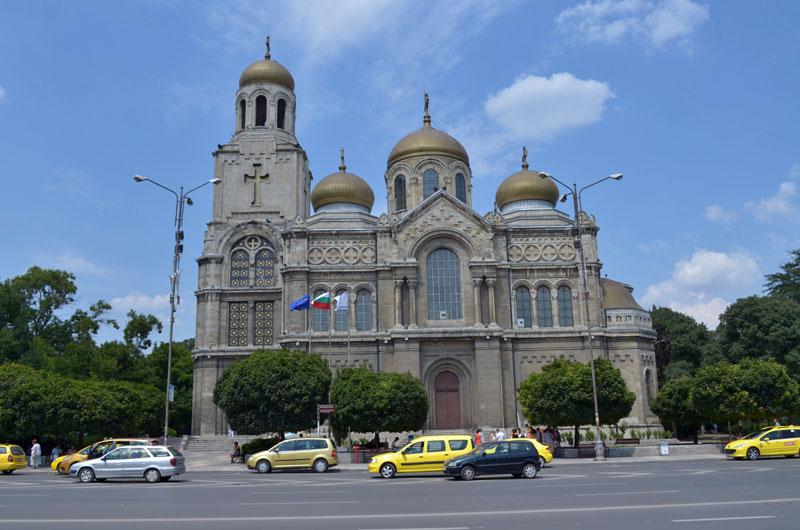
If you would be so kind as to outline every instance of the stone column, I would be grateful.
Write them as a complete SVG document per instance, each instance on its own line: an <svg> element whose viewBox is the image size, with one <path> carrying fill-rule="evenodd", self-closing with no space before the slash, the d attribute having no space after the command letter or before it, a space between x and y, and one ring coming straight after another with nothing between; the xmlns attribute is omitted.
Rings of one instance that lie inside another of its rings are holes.
<svg viewBox="0 0 800 530"><path fill-rule="evenodd" d="M400 279L395 279L394 282L395 306L395 328L402 328L402 287L404 280Z"/></svg>
<svg viewBox="0 0 800 530"><path fill-rule="evenodd" d="M486 279L488 288L488 305L490 326L497 327L495 305L495 289L496 279L494 278Z"/></svg>
<svg viewBox="0 0 800 530"><path fill-rule="evenodd" d="M483 280L480 278L473 278L474 308L475 327L481 327L482 325L481 312L480 293L481 284Z"/></svg>
<svg viewBox="0 0 800 530"><path fill-rule="evenodd" d="M408 280L409 296L409 328L413 329L417 327L416 304L416 290L417 280Z"/></svg>

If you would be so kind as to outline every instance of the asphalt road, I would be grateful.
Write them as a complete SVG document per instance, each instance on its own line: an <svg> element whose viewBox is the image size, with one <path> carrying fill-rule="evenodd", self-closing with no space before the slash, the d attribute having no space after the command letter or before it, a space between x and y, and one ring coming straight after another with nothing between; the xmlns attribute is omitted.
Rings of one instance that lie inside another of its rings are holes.
<svg viewBox="0 0 800 530"><path fill-rule="evenodd" d="M236 471L188 473L170 482L153 485L136 481L112 481L102 484L81 484L68 477L59 477L39 471L0 477L0 528L120 529L139 528L233 529L246 528L292 529L415 529L582 528L624 530L639 528L681 530L800 529L800 459L777 459L752 462L709 460L636 463L579 464L559 467L557 462L543 469L534 480L492 477L463 482L441 477L421 476L382 480L358 470L335 471L320 475L308 472L277 472L267 475Z"/></svg>

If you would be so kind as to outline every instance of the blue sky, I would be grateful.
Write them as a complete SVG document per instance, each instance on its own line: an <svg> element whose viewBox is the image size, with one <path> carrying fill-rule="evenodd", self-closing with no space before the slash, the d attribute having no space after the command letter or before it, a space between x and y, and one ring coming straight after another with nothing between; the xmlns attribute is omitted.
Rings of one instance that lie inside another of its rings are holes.
<svg viewBox="0 0 800 530"><path fill-rule="evenodd" d="M101 298L111 301L119 317L131 307L166 318L173 204L168 194L130 178L135 173L147 174L170 186L195 185L212 176L211 151L231 137L238 76L247 65L262 56L264 35L272 34L272 55L294 74L298 99L298 138L309 155L316 181L337 168L339 146L346 147L348 168L368 180L376 192L375 214L386 210L383 175L388 153L399 138L421 125L423 89L429 90L434 125L455 135L471 154L477 212L490 212L497 185L518 168L521 145L528 145L532 167L581 184L619 170L626 179L594 188L584 196L584 208L597 216L605 275L632 284L643 305L670 305L715 326L717 316L733 299L762 291L764 273L774 271L792 248L800 247L800 135L796 134L800 116L800 3L792 1L737 2L674 0L614 0L579 2L280 1L192 2L154 0L117 2L7 2L0 20L0 221L0 278L21 274L32 264L64 268L77 274L81 307ZM187 212L181 305L176 336L193 337L196 267L205 223L210 218L210 193L202 189Z"/></svg>

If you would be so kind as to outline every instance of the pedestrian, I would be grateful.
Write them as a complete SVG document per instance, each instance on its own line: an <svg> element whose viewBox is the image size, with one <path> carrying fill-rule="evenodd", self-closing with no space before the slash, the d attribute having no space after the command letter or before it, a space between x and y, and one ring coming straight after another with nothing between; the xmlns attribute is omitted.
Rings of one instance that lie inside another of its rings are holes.
<svg viewBox="0 0 800 530"><path fill-rule="evenodd" d="M233 450L231 454L230 455L230 461L232 464L237 462L240 459L241 455L241 449L237 441L234 441Z"/></svg>
<svg viewBox="0 0 800 530"><path fill-rule="evenodd" d="M534 428L530 426L527 426L527 438L531 439L535 439L536 437L534 432Z"/></svg>
<svg viewBox="0 0 800 530"><path fill-rule="evenodd" d="M502 430L498 428L496 431L495 438L496 441L501 441L505 440L505 432Z"/></svg>
<svg viewBox="0 0 800 530"><path fill-rule="evenodd" d="M511 438L513 439L518 437L518 431L516 427L514 428L512 428Z"/></svg>
<svg viewBox="0 0 800 530"><path fill-rule="evenodd" d="M227 434L229 438L233 438L235 437L235 433L231 426L228 423L227 430Z"/></svg>
<svg viewBox="0 0 800 530"><path fill-rule="evenodd" d="M396 452L400 450L403 446L399 436L396 436L392 443L392 450Z"/></svg>
<svg viewBox="0 0 800 530"><path fill-rule="evenodd" d="M482 428L477 428L475 434L475 445L476 447L482 445L483 441Z"/></svg>
<svg viewBox="0 0 800 530"><path fill-rule="evenodd" d="M41 446L36 438L32 439L31 453L30 451L31 459L31 465L34 469L38 469L41 464Z"/></svg>
<svg viewBox="0 0 800 530"><path fill-rule="evenodd" d="M553 452L553 435L552 428L548 426L542 434L542 443L547 446L550 451Z"/></svg>
<svg viewBox="0 0 800 530"><path fill-rule="evenodd" d="M557 426L553 430L553 434L555 450L553 452L553 456L560 456L560 452L561 440L560 432Z"/></svg>
<svg viewBox="0 0 800 530"><path fill-rule="evenodd" d="M535 438L538 442L542 443L542 428L540 427L538 428L536 428L534 434L535 434Z"/></svg>
<svg viewBox="0 0 800 530"><path fill-rule="evenodd" d="M55 460L60 457L63 453L63 452L59 444L55 445L51 451L50 459L51 457L51 462Z"/></svg>

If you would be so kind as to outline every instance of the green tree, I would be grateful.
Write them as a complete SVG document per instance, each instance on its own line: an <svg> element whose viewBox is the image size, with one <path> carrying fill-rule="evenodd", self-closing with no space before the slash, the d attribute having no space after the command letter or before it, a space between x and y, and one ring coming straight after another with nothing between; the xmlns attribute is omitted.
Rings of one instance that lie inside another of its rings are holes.
<svg viewBox="0 0 800 530"><path fill-rule="evenodd" d="M332 425L335 435L341 439L350 431L366 433L380 431L382 416L387 408L386 393L381 391L380 374L365 367L358 368L343 368L338 370L331 386L331 402L335 407L335 412L332 416Z"/></svg>
<svg viewBox="0 0 800 530"><path fill-rule="evenodd" d="M193 386L193 365L190 345L194 341L173 343L171 381L174 386L174 400L170 406L170 425L179 434L188 434L191 430L192 398ZM168 343L160 343L150 354L144 357L141 363L144 367L144 373L142 381L161 389L160 402L163 409L165 392L168 349Z"/></svg>
<svg viewBox="0 0 800 530"><path fill-rule="evenodd" d="M387 405L381 424L381 430L395 432L419 430L426 421L428 409L428 400L424 386L418 378L408 373L381 373L381 388L386 397L382 399Z"/></svg>
<svg viewBox="0 0 800 530"><path fill-rule="evenodd" d="M703 419L691 398L691 392L696 383L691 376L683 376L670 380L660 388L658 393L652 402L650 408L657 415L664 426L669 426L676 436L680 428L686 428L690 430L694 443L698 443L697 434Z"/></svg>
<svg viewBox="0 0 800 530"><path fill-rule="evenodd" d="M690 402L704 420L725 424L734 423L748 418L756 407L756 403L749 391L741 386L742 380L741 369L739 365L724 362L719 364L705 366L699 370L694 379L694 385L690 394Z"/></svg>
<svg viewBox="0 0 800 530"><path fill-rule="evenodd" d="M762 360L746 359L739 364L740 386L748 392L754 403L754 408L747 413L747 419L755 421L771 420L795 415L800 405L800 384L792 378L786 367L772 360Z"/></svg>
<svg viewBox="0 0 800 530"><path fill-rule="evenodd" d="M697 368L701 363L705 348L711 340L711 335L705 325L696 321L692 317L665 307L655 307L651 308L651 319L656 335L655 347L658 379L660 383L666 381L671 373L667 371L667 367L674 363L681 363L682 371L690 367Z"/></svg>
<svg viewBox="0 0 800 530"><path fill-rule="evenodd" d="M326 402L331 382L331 373L325 361L318 356L304 353L284 350L257 350L246 359L234 364L223 373L214 390L214 401L225 413L231 426L237 431L246 434L257 434L271 432L282 433L309 428L316 420L316 405Z"/></svg>
<svg viewBox="0 0 800 530"><path fill-rule="evenodd" d="M543 368L542 372L532 374L520 385L519 400L524 414L531 422L552 425L575 425L574 445L579 445L579 426L594 423L594 411L590 365L582 363L559 359ZM598 406L601 421L605 424L615 424L628 415L635 400L635 394L628 390L619 370L613 367L610 361L598 358L595 362L596 381L598 392Z"/></svg>
<svg viewBox="0 0 800 530"><path fill-rule="evenodd" d="M759 359L773 359L785 365L794 378L800 378L800 303L790 299L771 296L766 297L753 296L745 298L741 298L727 308L721 316L717 332L720 349L726 359L736 363L746 358Z"/></svg>
<svg viewBox="0 0 800 530"><path fill-rule="evenodd" d="M147 350L153 345L150 336L154 331L161 333L163 329L163 325L159 319L153 315L147 314L140 314L132 309L127 313L128 321L123 331L125 342L134 346L141 351Z"/></svg>
<svg viewBox="0 0 800 530"><path fill-rule="evenodd" d="M800 303L800 248L790 251L790 260L780 266L781 272L766 275L766 286L768 294L778 297L787 298Z"/></svg>

